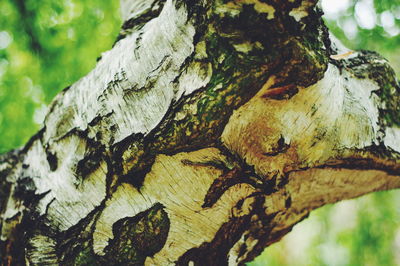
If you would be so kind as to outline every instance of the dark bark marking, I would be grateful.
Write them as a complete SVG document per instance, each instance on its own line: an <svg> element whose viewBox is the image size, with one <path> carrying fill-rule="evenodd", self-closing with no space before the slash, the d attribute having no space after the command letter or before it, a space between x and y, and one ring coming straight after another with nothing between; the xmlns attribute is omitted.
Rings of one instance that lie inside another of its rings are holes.
<svg viewBox="0 0 400 266"><path fill-rule="evenodd" d="M60 260L61 265L106 265L102 258L94 253L93 248L93 233L96 226L96 222L105 206L106 199L104 199L101 204L92 211L75 225L64 232L58 233L56 238L57 240L57 254Z"/></svg>
<svg viewBox="0 0 400 266"><path fill-rule="evenodd" d="M4 213L7 204L7 200L10 195L11 188L12 184L8 181L7 182L7 178L15 169L20 160L19 155L20 150L13 150L9 152L1 155L0 156L0 165L3 169L0 171L0 213ZM1 227L1 218L0 220L0 229ZM5 165L4 169L3 167Z"/></svg>
<svg viewBox="0 0 400 266"><path fill-rule="evenodd" d="M135 216L122 219L116 222L113 226L114 239L110 240L109 244L105 250L106 253L105 258L110 265L143 265L147 256L152 256L161 250L167 239L169 231L170 223L168 216L164 209L163 205L157 203L150 209Z"/></svg>
<svg viewBox="0 0 400 266"><path fill-rule="evenodd" d="M203 243L200 247L196 248L192 248L185 253L177 260L176 265L181 266L187 265L190 261L194 263L195 266L199 265L220 266L228 265L228 259L227 255L232 247L240 238L244 232L249 226L251 221L251 215L245 215L247 216L231 218L229 222L223 224L216 234L213 240L210 242Z"/></svg>
<svg viewBox="0 0 400 266"><path fill-rule="evenodd" d="M98 169L100 165L101 161L103 161L105 156L104 153L104 148L100 147L99 147L91 149L85 156L84 159L83 159L78 162L76 171L78 175L79 176L83 179L84 179L91 173Z"/></svg>
<svg viewBox="0 0 400 266"><path fill-rule="evenodd" d="M19 179L18 179L14 194L17 198L23 199L27 201L27 202L31 202L34 196L35 196L36 186L34 182L31 177L24 177Z"/></svg>
<svg viewBox="0 0 400 266"><path fill-rule="evenodd" d="M202 167L213 167L222 170L222 174L215 179L209 188L205 196L202 206L204 208L211 208L229 188L238 184L248 184L254 187L259 192L255 192L264 195L269 195L277 191L278 189L283 187L288 181L287 175L278 173L271 173L272 177L267 180L265 178L258 176L255 172L254 167L249 165L244 161L228 151L222 144L216 146L226 157L228 161L210 160L212 161L195 162L187 160L182 160L182 164ZM286 145L282 136L278 142L280 148L283 153L287 145Z"/></svg>
<svg viewBox="0 0 400 266"><path fill-rule="evenodd" d="M25 265L25 249L20 247L24 247L25 245L24 229L22 225L18 223L11 233L11 236L5 241L0 241L0 253L1 265Z"/></svg>
<svg viewBox="0 0 400 266"><path fill-rule="evenodd" d="M272 151L265 153L264 154L264 155L269 156L276 156L285 152L289 149L290 145L285 143L285 138L281 135L277 143L277 147L272 147Z"/></svg>
<svg viewBox="0 0 400 266"><path fill-rule="evenodd" d="M286 198L285 203L285 208L288 209L290 208L292 203L292 199L290 195Z"/></svg>
<svg viewBox="0 0 400 266"><path fill-rule="evenodd" d="M202 206L203 208L207 208L212 207L225 192L231 187L237 184L242 183L251 183L250 181L242 170L238 168L233 169L228 171L224 173L220 176L215 179L213 183L210 187L205 197L204 202Z"/></svg>
<svg viewBox="0 0 400 266"><path fill-rule="evenodd" d="M214 265L219 266L228 265L228 254L230 250L243 235L247 231L257 239L262 238L267 238L270 231L269 224L274 215L269 216L265 215L265 208L263 207L265 195L254 195L255 200L251 207L251 213L243 216L230 218L230 220L222 225L216 234L212 241L203 243L200 247L190 249L181 256L176 263L176 265L187 265L191 260L196 265L208 265L212 266ZM252 220L253 215L260 217L256 221Z"/></svg>
<svg viewBox="0 0 400 266"><path fill-rule="evenodd" d="M50 170L53 171L57 170L58 164L58 159L56 153L53 153L49 151L46 148L46 157L49 164Z"/></svg>

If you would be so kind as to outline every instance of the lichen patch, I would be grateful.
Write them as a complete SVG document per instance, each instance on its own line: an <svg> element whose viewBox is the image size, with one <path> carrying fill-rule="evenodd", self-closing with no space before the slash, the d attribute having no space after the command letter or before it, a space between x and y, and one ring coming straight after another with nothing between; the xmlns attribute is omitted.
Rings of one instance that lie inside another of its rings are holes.
<svg viewBox="0 0 400 266"><path fill-rule="evenodd" d="M270 20L274 18L275 11L274 7L264 2L257 0L234 0L224 4L218 5L217 8L216 13L219 14L224 14L226 13L232 15L230 16L234 16L239 15L244 5L253 5L256 12L262 14L266 14L266 19Z"/></svg>
<svg viewBox="0 0 400 266"><path fill-rule="evenodd" d="M315 2L313 1L308 0L303 0L302 2L301 0L301 5L298 7L292 9L289 13L289 15L293 17L297 22L300 22L301 20L309 15L309 10L315 6Z"/></svg>

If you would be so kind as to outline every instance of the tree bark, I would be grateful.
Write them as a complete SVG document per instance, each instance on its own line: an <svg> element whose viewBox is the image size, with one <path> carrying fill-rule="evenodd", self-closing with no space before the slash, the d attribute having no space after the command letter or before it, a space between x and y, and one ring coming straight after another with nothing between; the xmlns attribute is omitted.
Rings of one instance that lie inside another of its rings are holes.
<svg viewBox="0 0 400 266"><path fill-rule="evenodd" d="M330 36L321 18L322 13L314 0L233 0L229 1L135 0L123 0L121 4L124 22L119 37L113 48L104 54L93 71L60 93L51 104L42 129L21 149L9 152L0 158L1 259L4 265L171 265L236 265L250 261L267 246L279 240L314 209L326 204L359 196L374 191L400 187L400 89L394 73L387 61L374 52L347 50Z"/></svg>

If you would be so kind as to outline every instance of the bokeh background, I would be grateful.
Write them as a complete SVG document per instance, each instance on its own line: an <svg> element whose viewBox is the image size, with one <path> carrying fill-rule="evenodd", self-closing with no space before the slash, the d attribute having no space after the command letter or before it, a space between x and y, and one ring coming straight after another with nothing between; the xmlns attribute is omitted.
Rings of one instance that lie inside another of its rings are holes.
<svg viewBox="0 0 400 266"><path fill-rule="evenodd" d="M47 110L47 106L57 93L86 74L95 66L97 58L106 50L110 49L117 36L121 22L119 14L119 1L75 0L0 0L0 153L19 147L25 143L40 127ZM400 191L390 191L372 194L358 199L324 207L314 212L281 241L270 247L250 265L400 265ZM321 0L320 4L325 13L325 21L333 33L347 46L352 49L368 49L378 51L388 59L399 76L400 72L400 0Z"/></svg>

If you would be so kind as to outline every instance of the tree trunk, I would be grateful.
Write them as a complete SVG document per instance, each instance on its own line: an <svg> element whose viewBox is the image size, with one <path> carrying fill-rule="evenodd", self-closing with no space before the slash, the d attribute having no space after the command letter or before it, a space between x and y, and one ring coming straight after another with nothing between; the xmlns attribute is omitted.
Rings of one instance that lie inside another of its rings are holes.
<svg viewBox="0 0 400 266"><path fill-rule="evenodd" d="M120 36L112 49L104 54L93 71L58 95L51 105L43 127L22 149L0 156L1 256L4 265L52 265L237 265L251 260L267 246L279 240L314 209L326 204L359 196L374 191L400 187L400 89L392 69L377 53L366 51L352 52L343 47L328 34L315 0L233 0L229 1L157 0L125 0L121 2L124 21Z"/></svg>

